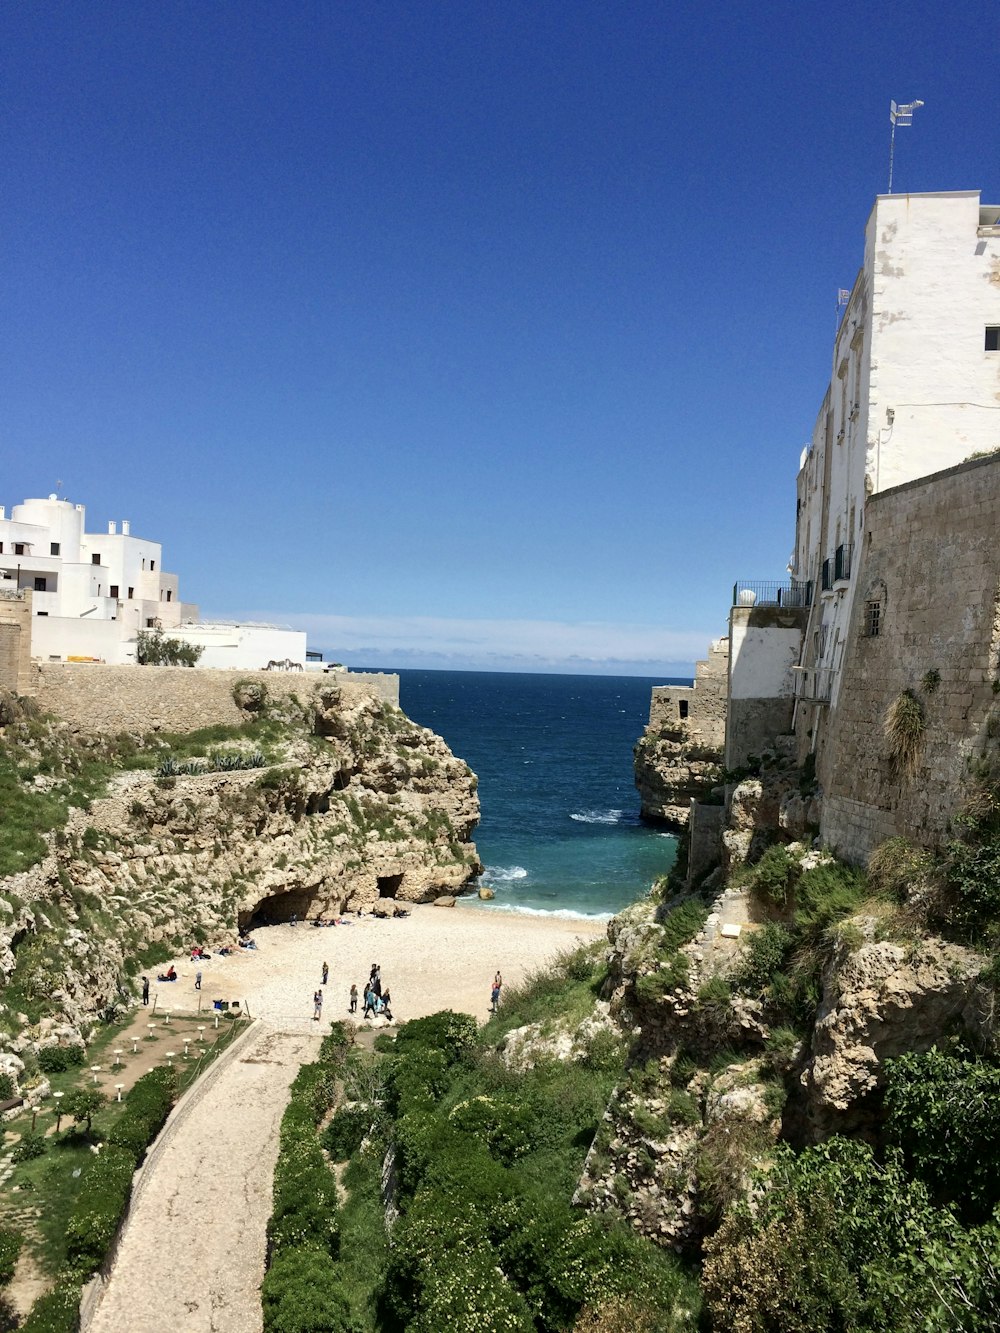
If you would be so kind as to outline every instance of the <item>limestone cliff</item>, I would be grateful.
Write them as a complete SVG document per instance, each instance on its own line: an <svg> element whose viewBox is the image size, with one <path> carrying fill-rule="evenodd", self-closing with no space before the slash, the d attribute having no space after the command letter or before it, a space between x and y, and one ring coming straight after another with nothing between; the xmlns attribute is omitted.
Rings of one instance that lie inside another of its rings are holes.
<svg viewBox="0 0 1000 1333"><path fill-rule="evenodd" d="M480 867L470 836L479 817L476 777L435 734L415 724L393 705L326 683L274 708L252 688L239 697L246 723L183 736L89 738L51 720L21 716L0 729L4 763L30 785L30 809L88 797L81 775L92 774L89 808L72 808L47 838L48 848L37 863L0 881L0 972L5 982L0 1020L10 1034L45 1011L82 1025L129 996L128 975L193 942L233 943L238 925L393 906L459 889ZM16 809L7 813L4 834L9 846L18 833Z"/></svg>

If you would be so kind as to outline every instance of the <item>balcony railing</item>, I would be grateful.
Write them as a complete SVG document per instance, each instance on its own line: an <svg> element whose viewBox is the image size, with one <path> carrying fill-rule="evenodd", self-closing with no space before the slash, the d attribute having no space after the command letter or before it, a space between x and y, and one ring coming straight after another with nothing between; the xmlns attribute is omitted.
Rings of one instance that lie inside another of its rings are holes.
<svg viewBox="0 0 1000 1333"><path fill-rule="evenodd" d="M848 580L851 575L853 544L842 544L836 548L834 560L834 581Z"/></svg>
<svg viewBox="0 0 1000 1333"><path fill-rule="evenodd" d="M829 704L831 696L833 677L833 669L828 667L814 667L794 666L792 669L795 674L795 691L798 699L805 703Z"/></svg>
<svg viewBox="0 0 1000 1333"><path fill-rule="evenodd" d="M812 604L813 586L811 581L792 580L785 582L759 581L737 581L733 586L733 606L776 606L792 608L807 608Z"/></svg>

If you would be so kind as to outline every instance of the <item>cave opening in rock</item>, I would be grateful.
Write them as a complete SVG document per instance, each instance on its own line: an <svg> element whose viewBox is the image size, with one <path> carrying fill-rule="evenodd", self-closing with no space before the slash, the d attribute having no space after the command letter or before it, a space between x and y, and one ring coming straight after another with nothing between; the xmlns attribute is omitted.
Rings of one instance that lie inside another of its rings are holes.
<svg viewBox="0 0 1000 1333"><path fill-rule="evenodd" d="M244 930L253 930L264 926L290 923L294 915L297 922L305 922L313 913L314 894L310 891L302 890L279 892L264 898L250 911L240 911L239 916L239 929Z"/></svg>
<svg viewBox="0 0 1000 1333"><path fill-rule="evenodd" d="M381 898L387 898L394 899L399 888L402 882L402 873L393 875L377 876L377 882L378 896Z"/></svg>

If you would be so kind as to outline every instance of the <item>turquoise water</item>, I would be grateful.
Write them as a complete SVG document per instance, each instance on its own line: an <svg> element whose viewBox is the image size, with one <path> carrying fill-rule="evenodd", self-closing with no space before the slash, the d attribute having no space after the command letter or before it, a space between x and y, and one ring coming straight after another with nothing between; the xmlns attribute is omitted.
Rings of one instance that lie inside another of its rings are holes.
<svg viewBox="0 0 1000 1333"><path fill-rule="evenodd" d="M437 731L478 775L482 818L474 837L486 870L481 881L496 890L496 899L484 909L600 916L615 912L642 893L671 866L676 852L675 838L639 819L639 798L633 784L632 748L647 722L651 687L664 679L401 670L401 707L416 721Z"/></svg>

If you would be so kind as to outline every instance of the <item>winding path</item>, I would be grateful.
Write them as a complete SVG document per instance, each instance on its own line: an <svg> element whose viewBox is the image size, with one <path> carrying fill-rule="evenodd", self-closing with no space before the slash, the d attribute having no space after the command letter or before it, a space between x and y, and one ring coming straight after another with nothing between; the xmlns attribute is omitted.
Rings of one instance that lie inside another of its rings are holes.
<svg viewBox="0 0 1000 1333"><path fill-rule="evenodd" d="M105 1292L87 1333L161 1333L165 1329L204 1333L260 1333L262 1326L258 1290L264 1274L266 1223L270 1213L279 1128L291 1082L302 1063L315 1058L320 1039L304 1025L298 1034L264 1024L254 1029L231 1059L180 1105L137 1181L130 1218Z"/></svg>

